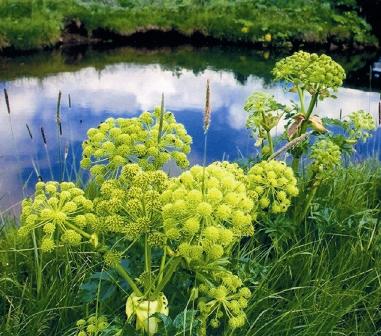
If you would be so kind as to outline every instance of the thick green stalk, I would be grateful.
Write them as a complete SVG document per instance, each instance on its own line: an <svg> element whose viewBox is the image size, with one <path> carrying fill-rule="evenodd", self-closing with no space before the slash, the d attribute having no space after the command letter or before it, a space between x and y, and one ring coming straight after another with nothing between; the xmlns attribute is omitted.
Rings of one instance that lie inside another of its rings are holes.
<svg viewBox="0 0 381 336"><path fill-rule="evenodd" d="M166 285L170 280L172 278L173 274L176 270L182 258L178 257L174 259L172 259L166 264L169 264L170 262L170 266L168 268L167 272L164 276L161 282L159 283L154 292L153 295L155 297L163 290Z"/></svg>
<svg viewBox="0 0 381 336"><path fill-rule="evenodd" d="M296 87L298 94L300 102L300 111L304 116L305 112L304 97L304 92L300 87L296 86Z"/></svg>
<svg viewBox="0 0 381 336"><path fill-rule="evenodd" d="M312 177L312 184L306 200L305 201L303 209L300 212L300 216L298 222L300 222L305 219L306 216L308 211L310 208L311 203L315 196L317 190L321 182L321 178L320 180L315 173Z"/></svg>
<svg viewBox="0 0 381 336"><path fill-rule="evenodd" d="M270 156L274 153L274 149L273 144L272 137L270 133L270 131L266 131L268 143L270 150L269 156L270 154Z"/></svg>
<svg viewBox="0 0 381 336"><path fill-rule="evenodd" d="M126 270L123 268L121 264L115 264L117 265L113 265L113 267L127 282L130 286L134 293L138 296L143 296L143 294L137 286Z"/></svg>
<svg viewBox="0 0 381 336"><path fill-rule="evenodd" d="M148 234L146 234L145 237L145 272L148 274L149 278L149 284L148 288L151 288L151 267L151 249L148 243Z"/></svg>
<svg viewBox="0 0 381 336"><path fill-rule="evenodd" d="M113 265L113 268L125 279L132 289L138 296L142 296L143 294L139 289L131 277L125 269L119 264L115 265ZM80 229L74 225L67 223L66 225L80 234L84 237L90 240L91 236L91 235L81 229ZM98 247L95 249L99 252L105 253L109 251L108 247L99 243Z"/></svg>

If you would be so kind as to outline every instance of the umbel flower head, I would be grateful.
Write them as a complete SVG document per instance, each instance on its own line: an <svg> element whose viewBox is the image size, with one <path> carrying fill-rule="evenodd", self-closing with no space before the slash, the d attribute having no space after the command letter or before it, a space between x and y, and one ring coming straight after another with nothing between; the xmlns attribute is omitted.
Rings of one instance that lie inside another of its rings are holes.
<svg viewBox="0 0 381 336"><path fill-rule="evenodd" d="M319 173L323 173L331 170L336 166L340 164L341 160L341 154L340 147L333 142L329 139L321 139L316 141L312 147L310 157L312 161L312 168L314 172Z"/></svg>
<svg viewBox="0 0 381 336"><path fill-rule="evenodd" d="M84 196L84 191L77 187L72 183L68 182L56 183L58 182L36 183L36 191L33 199L30 198L23 200L21 217L22 225L19 230L20 236L26 236L33 230L37 229L42 231L44 235L40 244L42 251L49 252L62 243L70 245L77 245L81 243L82 237L80 233L75 229L81 229L89 225L94 225L96 219L93 213L93 202Z"/></svg>
<svg viewBox="0 0 381 336"><path fill-rule="evenodd" d="M109 325L108 321L106 316L99 316L93 315L86 319L81 319L76 322L77 331L76 336L87 336L98 335L104 331L106 330Z"/></svg>
<svg viewBox="0 0 381 336"><path fill-rule="evenodd" d="M163 218L164 232L167 238L167 243L181 255L190 261L205 262L210 262L221 258L227 254L232 244L244 236L251 236L253 232L252 220L250 213L253 207L253 202L247 195L244 183L238 180L233 172L237 170L235 166L225 166L214 163L204 168L200 166L193 166L190 170L183 173L177 178L172 179L168 189L162 194L161 199L164 205L162 210Z"/></svg>
<svg viewBox="0 0 381 336"><path fill-rule="evenodd" d="M168 112L164 112L161 119L161 108L157 108L153 113L147 112L143 112L138 118L110 118L101 124L96 128L89 129L87 133L88 139L83 142L83 158L81 162L81 168L90 169L91 174L95 176L99 183L108 178L117 176L123 166L128 163L137 163L145 170L152 170L161 168L165 163L172 159L176 162L179 167L186 168L189 164L186 156L190 151L190 146L193 140L187 133L184 126L176 121L172 113Z"/></svg>
<svg viewBox="0 0 381 336"><path fill-rule="evenodd" d="M261 92L254 92L247 100L244 106L245 111L249 113L246 124L248 128L252 129L254 133L259 133L261 136L261 132L264 130L268 132L277 125L283 113L284 106L278 103L275 99L273 95L267 93Z"/></svg>
<svg viewBox="0 0 381 336"><path fill-rule="evenodd" d="M160 232L161 228L161 217L160 213L162 205L160 196L167 186L168 180L167 175L162 171L144 171L136 164L128 164L123 167L119 178L106 181L101 185L100 192L100 196L94 202L98 221L94 228L97 232L109 232L122 234L129 240L134 240L138 238L143 234L148 233L150 237L149 242L153 245L161 245L165 242L164 235Z"/></svg>
<svg viewBox="0 0 381 336"><path fill-rule="evenodd" d="M371 131L374 131L376 128L376 124L373 117L370 113L363 110L359 110L349 114L348 119L349 138L357 141L360 140L364 141L371 136Z"/></svg>
<svg viewBox="0 0 381 336"><path fill-rule="evenodd" d="M252 293L247 287L243 287L243 281L237 276L228 271L219 271L217 272L213 272L211 281L206 284L202 283L199 287L200 297L198 307L203 320L205 321L209 320L209 323L212 328L219 328L222 318L227 317L228 319L228 324L231 329L236 329L242 327L246 322L246 317L244 310L247 306Z"/></svg>
<svg viewBox="0 0 381 336"><path fill-rule="evenodd" d="M292 55L277 62L273 70L273 74L277 80L284 80L292 83L302 89L307 90L310 94L314 94L319 89L321 99L329 95L328 89L335 90L342 85L345 78L345 72L343 68L330 57L326 55L319 55L302 51L298 51Z"/></svg>
<svg viewBox="0 0 381 336"><path fill-rule="evenodd" d="M269 161L263 161L253 166L248 173L248 195L253 199L258 208L255 208L254 211L262 211L267 210L275 214L287 211L291 203L292 198L298 195L297 181L294 175L293 170L284 163L274 160Z"/></svg>

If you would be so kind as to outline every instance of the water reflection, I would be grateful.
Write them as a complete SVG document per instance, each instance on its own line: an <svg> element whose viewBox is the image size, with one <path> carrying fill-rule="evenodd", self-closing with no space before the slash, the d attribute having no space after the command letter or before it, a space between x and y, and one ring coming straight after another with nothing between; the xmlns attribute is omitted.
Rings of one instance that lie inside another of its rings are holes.
<svg viewBox="0 0 381 336"><path fill-rule="evenodd" d="M45 180L50 179L50 164L55 178L58 177L65 156L65 177L75 178L80 154L80 145L89 127L93 127L108 117L133 116L144 110L150 110L160 102L160 96L164 91L167 109L174 112L178 121L183 122L195 140L190 157L192 163L200 163L202 154L202 117L206 80L210 78L211 84L212 123L210 129L208 156L209 161L225 158L234 159L252 154L254 145L245 128L245 114L242 107L247 96L255 90L263 90L274 94L279 101L285 103L294 96L284 91L280 84L270 82L269 73L275 59L267 61L250 51L246 54L231 52L231 70L227 58L230 54L226 51L213 60L208 61L209 49L203 50L199 53L185 48L178 50L175 58L171 59L173 51L151 51L147 53L138 50L124 49L121 56L115 51L99 53L89 59L83 58L66 63L62 56L53 55L42 61L19 59L18 64L13 60L6 60L0 70L0 89L7 88L10 100L11 114L7 113L3 97L0 101L0 209L5 209L18 202L22 196L22 189L25 194L29 194L39 174ZM342 88L338 94L338 99L320 103L318 107L320 116L338 116L341 108L344 116L355 109L364 109L376 114L380 95L375 92L367 92L353 88ZM360 147L358 158L379 152L380 141L373 141ZM58 91L62 92L61 116L63 131L62 137L58 137L56 122L56 104ZM46 149L41 138L41 126L45 130L47 142ZM26 125L30 128L33 139L29 135ZM193 69L190 61L193 56ZM70 93L71 107L68 98Z"/></svg>

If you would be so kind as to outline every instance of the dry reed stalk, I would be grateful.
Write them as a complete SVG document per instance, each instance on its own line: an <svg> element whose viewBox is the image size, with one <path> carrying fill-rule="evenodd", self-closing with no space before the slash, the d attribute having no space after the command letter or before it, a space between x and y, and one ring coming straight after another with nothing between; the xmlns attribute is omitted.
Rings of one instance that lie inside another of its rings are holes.
<svg viewBox="0 0 381 336"><path fill-rule="evenodd" d="M46 154L48 162L49 169L50 171L51 179L54 180L54 177L51 163L50 156L49 154L47 141L44 129L45 128L41 127L41 133L43 141Z"/></svg>
<svg viewBox="0 0 381 336"><path fill-rule="evenodd" d="M211 114L210 95L210 83L209 79L207 79L206 92L205 104L204 117L204 133L206 134L209 128L211 120Z"/></svg>

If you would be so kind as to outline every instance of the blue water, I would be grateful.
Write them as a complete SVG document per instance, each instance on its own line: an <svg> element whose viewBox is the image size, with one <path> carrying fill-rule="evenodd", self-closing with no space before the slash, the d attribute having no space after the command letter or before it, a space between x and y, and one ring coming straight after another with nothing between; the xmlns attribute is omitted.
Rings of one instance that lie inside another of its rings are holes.
<svg viewBox="0 0 381 336"><path fill-rule="evenodd" d="M7 88L10 100L11 114L8 115L4 98L0 97L0 210L5 211L17 211L19 203L23 196L31 193L39 174L45 181L51 178L50 166L56 180L63 174L65 179L73 179L77 176L79 159L81 155L81 142L85 139L87 129L96 126L108 117L132 117L145 110L151 110L160 103L161 94L164 93L166 108L174 113L178 121L184 123L194 142L190 158L192 164L201 162L203 147L203 112L206 80L211 80L211 96L212 118L208 140L208 162L226 158L232 160L254 154L253 141L245 127L245 113L242 107L247 97L255 90L263 90L274 94L278 100L284 103L296 98L291 94L286 93L280 83L273 83L264 73L263 66L257 67L260 61L252 58L253 66L239 72L236 68L241 58L229 70L229 65L222 67L205 58L202 68L193 69L188 63L184 66L175 64L167 65L168 51L162 51L166 57L166 61L150 59L140 63L138 59L119 59L92 65L91 60L85 63L76 61L69 64L59 63L58 69L39 75L33 74L36 67L42 67L40 63L25 64L25 59L7 66L15 75L5 67L0 69L0 90ZM376 118L380 96L375 90L356 89L356 85L350 84L351 88L340 88L337 100L326 100L318 105L318 115L323 116L338 117L341 109L343 116L355 110L362 109L371 111ZM380 157L381 135L379 130L374 138L359 146L355 159L360 160L370 156ZM56 105L58 91L62 91L61 112L63 135L58 137L56 121ZM45 148L41 135L42 126L48 139ZM247 68L251 64L247 57L242 60ZM26 123L30 127L33 139L28 134ZM49 66L49 56L43 61ZM71 108L68 97L69 93L71 98ZM64 173L61 166L66 166Z"/></svg>

